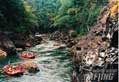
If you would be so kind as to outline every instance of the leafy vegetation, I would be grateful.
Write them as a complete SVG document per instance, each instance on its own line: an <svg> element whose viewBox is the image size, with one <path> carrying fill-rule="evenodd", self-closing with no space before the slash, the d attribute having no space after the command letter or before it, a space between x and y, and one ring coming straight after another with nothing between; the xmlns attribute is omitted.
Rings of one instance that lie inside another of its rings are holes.
<svg viewBox="0 0 119 82"><path fill-rule="evenodd" d="M52 22L52 17L54 17L58 11L58 9L60 5L59 0L26 0L26 2L28 2L31 7L31 9L33 12L37 17L38 23L39 25L36 29L36 31L43 32L49 32L51 28L52 24L53 20Z"/></svg>
<svg viewBox="0 0 119 82"><path fill-rule="evenodd" d="M18 0L3 0L5 1L0 0L0 22L1 20L0 25L0 30L5 30L19 32L28 32L28 30L29 30L36 25L37 21L35 15L33 15L31 11L27 11L26 7L25 9L26 5L25 3L24 5L24 1Z"/></svg>
<svg viewBox="0 0 119 82"><path fill-rule="evenodd" d="M81 35L88 31L91 28L88 28L94 24L96 20L98 15L99 15L100 11L104 5L105 5L103 1L105 1L106 3L107 0L69 0L3 0L5 1L0 0L0 30L9 30L17 32L24 32L22 33L31 32L37 32L35 31L42 32L51 32L54 28L55 30L64 29L72 29L76 31Z"/></svg>
<svg viewBox="0 0 119 82"><path fill-rule="evenodd" d="M68 0L70 2L66 2L68 1L66 0L61 0L61 4L62 4L60 8L59 7L59 12L56 16L55 18L54 16L54 24L52 24L56 27L64 28L68 29L67 28L76 30L78 33L82 35L83 34L88 31L90 26L92 26L95 22L97 18L98 14L99 16L100 11L105 4L103 4L105 3L99 0ZM104 0L105 2L107 1L105 0Z"/></svg>

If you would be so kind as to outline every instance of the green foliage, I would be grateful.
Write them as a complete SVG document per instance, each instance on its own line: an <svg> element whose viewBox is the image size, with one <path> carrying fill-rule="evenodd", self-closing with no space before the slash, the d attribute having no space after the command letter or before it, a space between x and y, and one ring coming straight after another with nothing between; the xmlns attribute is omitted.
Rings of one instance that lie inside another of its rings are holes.
<svg viewBox="0 0 119 82"><path fill-rule="evenodd" d="M52 29L50 28L53 27L58 27L55 29L67 29L68 32L68 29L72 29L76 31L81 35L88 31L89 27L93 25L96 21L97 16L99 15L100 11L105 4L103 2L108 0L3 0L5 1L0 0L0 30L9 30L14 31L27 33L28 32L34 31L47 32Z"/></svg>
<svg viewBox="0 0 119 82"><path fill-rule="evenodd" d="M53 25L53 26L57 27L55 26L59 26L61 28L70 27L68 26L73 26L74 22L75 23L73 19L74 19L74 17L69 15L67 15L57 18Z"/></svg>
<svg viewBox="0 0 119 82"><path fill-rule="evenodd" d="M92 26L96 21L98 14L99 16L100 11L105 4L99 0L95 1L97 0L60 0L61 2L61 7L59 9L59 13L55 16L53 20L54 22L54 24L52 24L56 27L60 27L61 29L63 25L63 28L67 28L72 29L72 26L74 30L75 30L81 35L85 34L85 32L87 32L90 26ZM105 1L107 0L103 0Z"/></svg>
<svg viewBox="0 0 119 82"><path fill-rule="evenodd" d="M78 8L70 8L67 10L67 14L70 15L75 15L81 10Z"/></svg>
<svg viewBox="0 0 119 82"><path fill-rule="evenodd" d="M37 17L38 22L39 26L37 29L37 31L44 32L48 32L49 31L52 24L52 17L54 17L56 15L60 5L59 0L25 0L31 7L31 9L33 12Z"/></svg>
<svg viewBox="0 0 119 82"><path fill-rule="evenodd" d="M60 1L62 5L62 6L66 7L70 7L75 4L73 4L74 2L74 0L60 0Z"/></svg>
<svg viewBox="0 0 119 82"><path fill-rule="evenodd" d="M78 35L79 34L75 31L71 33L71 37L77 37Z"/></svg>
<svg viewBox="0 0 119 82"><path fill-rule="evenodd" d="M74 0L60 0L61 6L59 9L59 14L62 15L66 13L67 9L73 6L74 4Z"/></svg>
<svg viewBox="0 0 119 82"><path fill-rule="evenodd" d="M28 32L28 28L29 30L30 28L35 26L37 21L36 22L35 16L31 13L33 12L28 12L26 11L24 1L18 0L3 0L5 1L0 0L0 22L1 20L0 25L0 30L16 31L19 32Z"/></svg>

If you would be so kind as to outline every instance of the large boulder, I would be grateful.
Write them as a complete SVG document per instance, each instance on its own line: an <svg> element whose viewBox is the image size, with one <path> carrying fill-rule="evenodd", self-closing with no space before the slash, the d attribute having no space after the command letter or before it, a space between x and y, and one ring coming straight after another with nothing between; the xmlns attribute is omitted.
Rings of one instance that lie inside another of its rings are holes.
<svg viewBox="0 0 119 82"><path fill-rule="evenodd" d="M15 46L13 42L7 37L7 35L2 32L0 32L0 48L7 52L9 54L13 53L14 51L15 53Z"/></svg>
<svg viewBox="0 0 119 82"><path fill-rule="evenodd" d="M28 41L20 40L15 40L14 43L17 48L21 48L25 49L27 47L31 47L32 45L32 43Z"/></svg>
<svg viewBox="0 0 119 82"><path fill-rule="evenodd" d="M37 63L30 61L27 61L23 62L19 64L17 64L23 66L26 71L30 73L35 73L39 71L39 69Z"/></svg>
<svg viewBox="0 0 119 82"><path fill-rule="evenodd" d="M8 54L4 51L0 49L0 59L2 59L6 57L7 55Z"/></svg>

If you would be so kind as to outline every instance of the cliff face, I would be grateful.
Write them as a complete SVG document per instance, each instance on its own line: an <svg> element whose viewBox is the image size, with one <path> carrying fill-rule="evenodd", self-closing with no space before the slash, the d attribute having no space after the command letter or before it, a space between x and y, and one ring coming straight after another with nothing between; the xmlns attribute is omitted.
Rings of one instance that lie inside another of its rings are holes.
<svg viewBox="0 0 119 82"><path fill-rule="evenodd" d="M107 5L101 12L97 22L90 30L87 35L81 37L78 43L71 48L71 53L73 57L73 61L75 65L74 67L74 71L72 77L72 82L91 82L91 80L95 80L101 82L103 80L98 78L102 76L99 76L97 75L95 78L93 77L95 73L94 72L93 70L101 70L103 69L103 73L102 71L99 71L104 74L106 70L111 69L117 69L118 65L116 64L118 60L118 26L117 22L118 6L118 1L116 0L109 0L109 3ZM117 77L117 73L115 71L113 75ZM113 80L115 79L114 77ZM115 80L114 82L116 82Z"/></svg>

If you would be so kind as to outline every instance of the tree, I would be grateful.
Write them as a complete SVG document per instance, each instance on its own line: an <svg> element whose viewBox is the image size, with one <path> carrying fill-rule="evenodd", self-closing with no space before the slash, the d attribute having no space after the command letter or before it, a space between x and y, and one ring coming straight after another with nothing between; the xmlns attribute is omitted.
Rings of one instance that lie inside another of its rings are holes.
<svg viewBox="0 0 119 82"><path fill-rule="evenodd" d="M0 0L0 22L1 20L0 25L0 30L16 31L19 32L25 32L29 29L28 28L32 27L36 25L36 21L35 17L32 13L32 12L26 10L25 6L26 6L24 3L24 1L18 0Z"/></svg>
<svg viewBox="0 0 119 82"><path fill-rule="evenodd" d="M50 26L51 28L52 22L52 17L54 17L57 13L60 5L59 0L25 0L31 7L31 8L33 12L37 17L38 22L39 26L37 29L37 31L42 32L49 32L51 30Z"/></svg>
<svg viewBox="0 0 119 82"><path fill-rule="evenodd" d="M99 16L100 11L103 7L106 4L101 4L105 2L101 2L100 0L60 0L61 5L59 9L59 13L54 17L53 21L54 21L53 25L54 27L58 27L58 29L60 28L71 29L73 28L75 30L80 34L83 34L88 31L90 26L92 26L95 22L97 18L98 14ZM105 1L107 0L103 0Z"/></svg>

